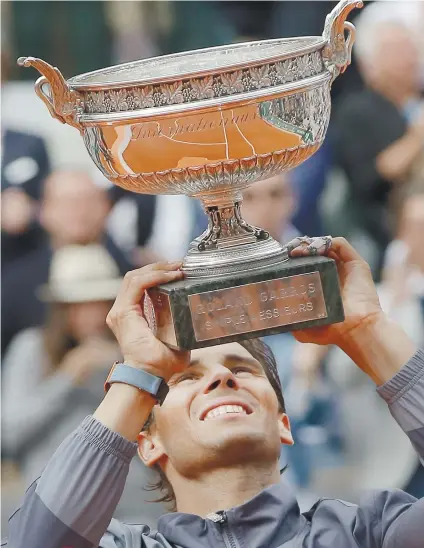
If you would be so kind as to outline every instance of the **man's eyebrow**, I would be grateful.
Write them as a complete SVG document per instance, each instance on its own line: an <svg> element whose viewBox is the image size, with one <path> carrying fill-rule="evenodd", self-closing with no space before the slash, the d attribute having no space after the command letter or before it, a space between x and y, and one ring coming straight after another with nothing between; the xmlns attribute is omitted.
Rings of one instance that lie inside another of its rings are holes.
<svg viewBox="0 0 424 548"><path fill-rule="evenodd" d="M226 354L223 361L226 367L233 365L232 366L244 363L253 367L259 371L262 371L263 369L262 365L254 358L249 358L246 356L241 356L238 354ZM188 367L196 367L196 365L200 365L202 362L198 359L193 359L188 365Z"/></svg>
<svg viewBox="0 0 424 548"><path fill-rule="evenodd" d="M241 356L237 354L230 354L225 356L224 363L227 364L242 364L240 363L248 364L254 367L259 370L262 370L262 367L260 363L255 359L253 357Z"/></svg>
<svg viewBox="0 0 424 548"><path fill-rule="evenodd" d="M257 360L252 357L252 358L245 356L241 356L237 354L226 354L223 361L226 366L231 364L232 365L243 363L248 364L256 368L261 370L262 368L261 364ZM199 365L202 361L198 359L194 359L189 363L188 367L193 367Z"/></svg>

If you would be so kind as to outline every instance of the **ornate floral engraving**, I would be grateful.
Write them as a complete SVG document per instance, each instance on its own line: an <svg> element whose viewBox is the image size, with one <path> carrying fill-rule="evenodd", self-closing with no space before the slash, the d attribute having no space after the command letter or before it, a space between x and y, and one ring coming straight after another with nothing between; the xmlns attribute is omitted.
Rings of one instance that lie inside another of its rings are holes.
<svg viewBox="0 0 424 548"><path fill-rule="evenodd" d="M106 112L105 97L105 93L103 91L87 94L86 102L87 101L86 105L86 109L90 112L95 112L104 113Z"/></svg>
<svg viewBox="0 0 424 548"><path fill-rule="evenodd" d="M176 83L164 84L162 87L162 93L166 104L180 104L184 102L182 91L182 86L183 86L182 82L174 82Z"/></svg>
<svg viewBox="0 0 424 548"><path fill-rule="evenodd" d="M326 70L322 57L322 50L287 59L279 62L260 65L255 67L192 79L180 80L173 83L132 87L115 90L84 92L85 113L92 114L102 114L111 112L130 111L175 104L189 103L200 100L217 98L286 84L321 74Z"/></svg>
<svg viewBox="0 0 424 548"><path fill-rule="evenodd" d="M259 89L271 86L271 80L269 74L269 67L265 65L265 66L255 68L254 66L250 71L250 76L255 88L255 89Z"/></svg>
<svg viewBox="0 0 424 548"><path fill-rule="evenodd" d="M110 96L110 103L111 111L114 112L120 111L124 111L128 110L127 93L123 88L119 90L112 90L109 92Z"/></svg>
<svg viewBox="0 0 424 548"><path fill-rule="evenodd" d="M192 80L191 85L191 91L193 99L206 99L214 97L213 81L213 77L212 76L206 77L202 79L196 79ZM189 85L185 89L190 89Z"/></svg>
<svg viewBox="0 0 424 548"><path fill-rule="evenodd" d="M244 92L244 87L242 79L242 71L235 71L237 72L225 73L221 74L221 81L223 86L222 88L225 95L230 94L235 94Z"/></svg>
<svg viewBox="0 0 424 548"><path fill-rule="evenodd" d="M134 97L137 102L140 106L137 108L150 108L155 106L153 95L154 90L152 86L146 86L142 88L136 88L134 91Z"/></svg>

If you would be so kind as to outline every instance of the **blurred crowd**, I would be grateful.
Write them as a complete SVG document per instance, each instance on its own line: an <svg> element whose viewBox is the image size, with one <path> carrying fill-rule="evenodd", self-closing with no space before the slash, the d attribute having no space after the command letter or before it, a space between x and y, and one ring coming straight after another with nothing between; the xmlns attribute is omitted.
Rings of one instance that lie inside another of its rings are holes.
<svg viewBox="0 0 424 548"><path fill-rule="evenodd" d="M198 204L189 198L135 195L110 185L77 159L63 166L57 162L47 133L26 132L19 111L2 123L1 190L1 234L2 256L1 288L2 414L2 525L26 487L35 480L58 445L102 400L103 382L113 362L119 358L119 349L104 323L124 272L159 259L181 259L190 242L205 226L206 219ZM318 152L295 170L253 185L244 193L243 216L249 222L268 231L283 244L298 235L345 235L371 264L383 308L404 327L417 344L424 346L424 42L423 38L424 6L422 2L371 2L351 19L358 27L352 67L333 86L333 114L327 138ZM117 2L22 2L2 3L6 25L2 38L2 88L4 97L25 77L32 94L33 71L21 72L13 65L16 57L27 54L42 57L69 75L153 55L245 40L322 34L325 17L336 2ZM276 355L296 444L281 454L282 465L290 464L283 478L298 487L300 502L306 508L318 494L356 500L363 488L400 487L419 497L424 497L424 469L363 374L337 349L298 344L289 333L266 338ZM134 462L116 518L153 524L164 508L144 501L155 498L142 488L152 479L140 462Z"/></svg>

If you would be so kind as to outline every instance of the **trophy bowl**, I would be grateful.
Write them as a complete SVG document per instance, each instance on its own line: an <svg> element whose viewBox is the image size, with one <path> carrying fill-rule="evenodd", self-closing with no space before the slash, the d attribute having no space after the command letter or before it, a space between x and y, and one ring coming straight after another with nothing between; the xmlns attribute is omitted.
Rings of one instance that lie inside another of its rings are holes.
<svg viewBox="0 0 424 548"><path fill-rule="evenodd" d="M191 243L182 267L187 281L227 280L229 288L245 283L236 278L243 274L262 272L262 280L279 271L288 258L287 250L266 232L245 222L241 215L242 192L248 185L296 167L318 150L325 138L331 113L331 83L350 63L355 27L345 19L353 8L362 6L362 1L342 0L327 17L322 36L257 41L203 49L132 62L94 71L65 80L59 70L42 60L33 57L19 58L19 65L35 67L42 75L35 84L36 93L44 101L52 116L78 129L93 161L105 177L115 184L133 192L151 194L183 194L200 199L209 218L208 229ZM156 300L149 308L158 325L157 309L163 307ZM339 321L326 313L318 321ZM171 302L169 312L175 324L175 310ZM224 338L235 335L227 332L224 325ZM302 321L318 320L310 315Z"/></svg>

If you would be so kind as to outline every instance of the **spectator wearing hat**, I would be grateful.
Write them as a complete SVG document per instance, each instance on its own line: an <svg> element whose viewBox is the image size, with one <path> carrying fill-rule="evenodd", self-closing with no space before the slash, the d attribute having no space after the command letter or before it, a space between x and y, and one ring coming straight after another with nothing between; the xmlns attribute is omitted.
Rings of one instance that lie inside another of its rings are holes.
<svg viewBox="0 0 424 548"><path fill-rule="evenodd" d="M5 357L6 366L3 381L3 445L5 450L16 457L25 483L30 483L37 478L57 446L103 399L103 384L112 363L120 358L119 348L105 321L122 279L117 265L105 248L97 243L84 246L72 245L63 247L56 251L52 260L48 282L37 289L38 296L48 305L48 319L43 327L26 329L14 338ZM132 519L134 510L142 495L142 483L147 475L137 470L135 480L128 481L126 492L116 513L124 519Z"/></svg>
<svg viewBox="0 0 424 548"><path fill-rule="evenodd" d="M38 288L37 294L48 305L48 318L44 327L25 329L14 338L4 360L7 366L3 384L3 442L5 449L20 456L24 478L35 479L50 454L50 449L58 439L63 439L80 417L84 416L93 399L101 398L101 389L96 395L90 388L92 378L106 374L111 361L119 357L117 346L106 326L105 319L115 297L121 277L116 264L104 248L96 243L85 246L65 246L55 253L51 264L49 282Z"/></svg>

